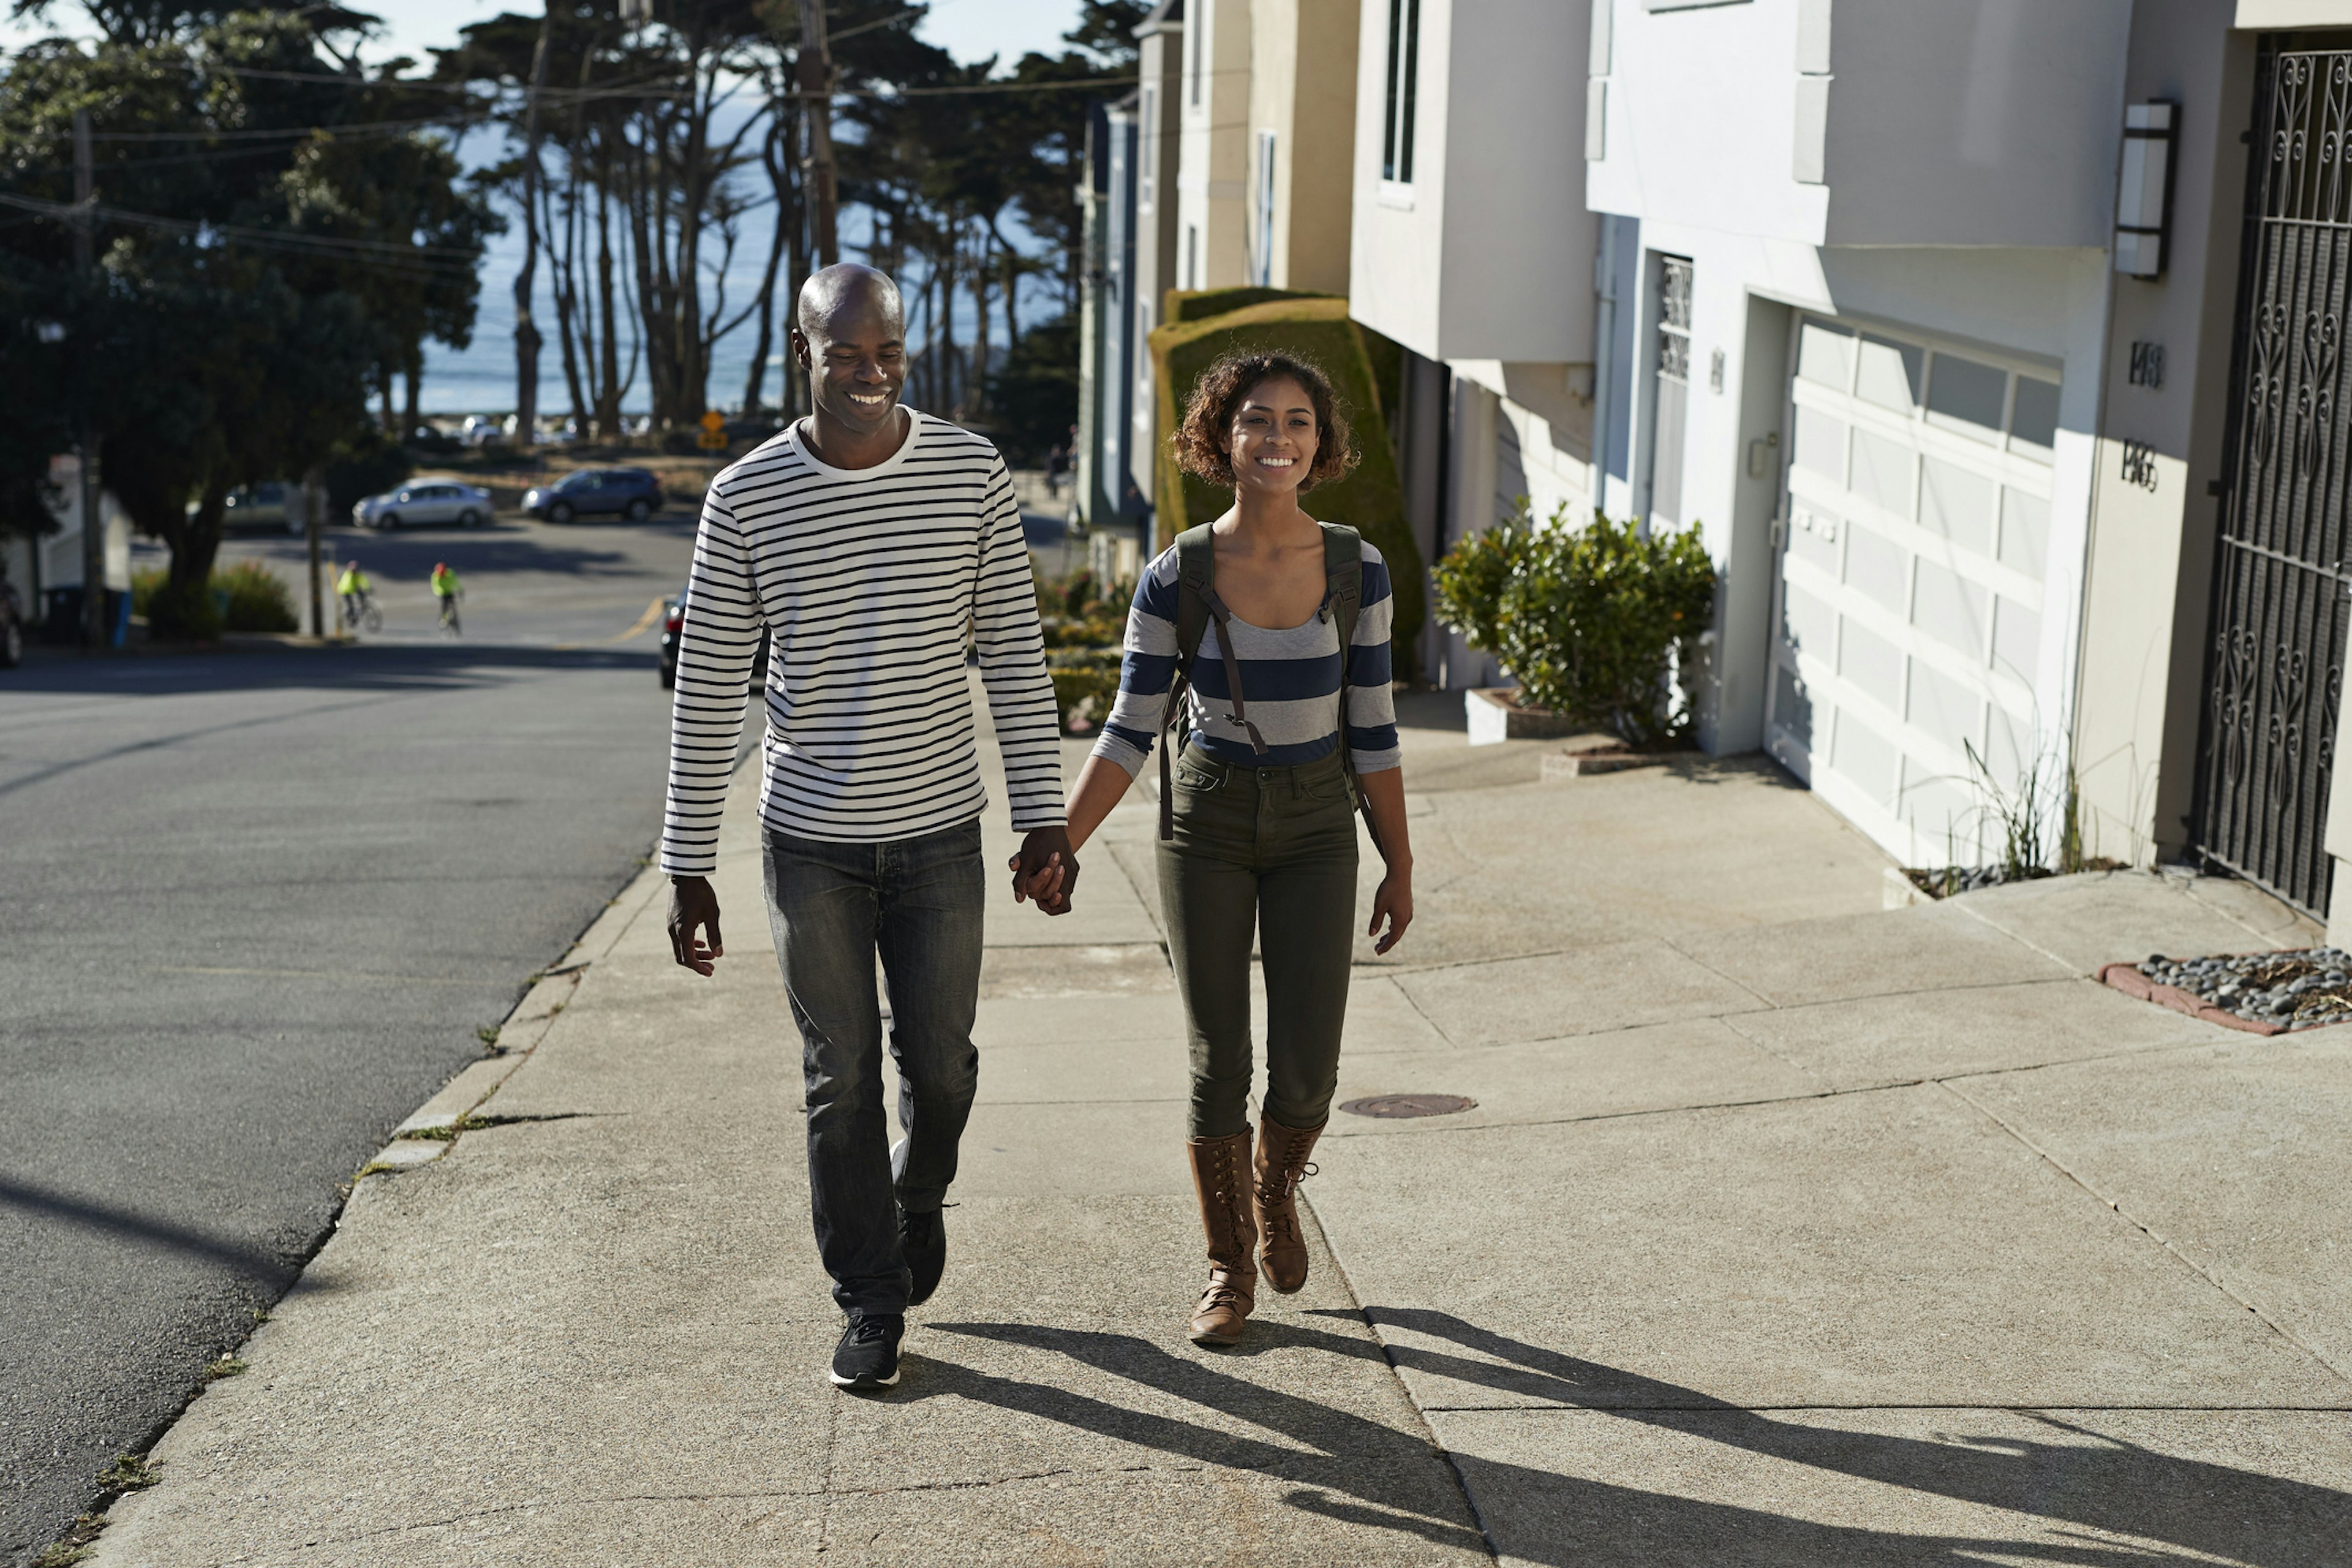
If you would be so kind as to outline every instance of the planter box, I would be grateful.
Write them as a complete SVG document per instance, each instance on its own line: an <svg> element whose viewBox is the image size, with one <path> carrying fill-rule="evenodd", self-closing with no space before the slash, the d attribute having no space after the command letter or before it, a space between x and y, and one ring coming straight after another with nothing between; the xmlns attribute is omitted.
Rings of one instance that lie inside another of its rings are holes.
<svg viewBox="0 0 2352 1568"><path fill-rule="evenodd" d="M1465 692L1469 743L1475 746L1525 739L1557 739L1586 732L1578 721L1547 710L1519 708L1517 702L1518 689L1474 689Z"/></svg>

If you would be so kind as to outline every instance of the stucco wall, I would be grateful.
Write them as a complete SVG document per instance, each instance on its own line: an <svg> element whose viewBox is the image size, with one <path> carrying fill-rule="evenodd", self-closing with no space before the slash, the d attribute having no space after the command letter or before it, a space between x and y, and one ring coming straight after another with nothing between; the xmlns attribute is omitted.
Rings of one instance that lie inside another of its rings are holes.
<svg viewBox="0 0 2352 1568"><path fill-rule="evenodd" d="M1834 7L1824 167L1830 194L1825 240L1833 245L2105 247L2114 215L2116 160L2131 0L1935 0L1934 4L1855 4L1848 0Z"/></svg>
<svg viewBox="0 0 2352 1568"><path fill-rule="evenodd" d="M1176 281L1177 287L1218 288L1239 286L1247 282L1246 207L1251 26L1249 0L1191 0L1184 29L1186 70L1181 94ZM1196 250L1196 276L1185 277L1188 245ZM1198 74L1197 98L1192 78Z"/></svg>
<svg viewBox="0 0 2352 1568"><path fill-rule="evenodd" d="M1275 133L1274 220L1269 281L1276 287L1344 294L1349 289L1360 0L1257 0L1252 10L1249 148L1252 186L1247 204L1255 225L1259 206L1256 137L1262 130Z"/></svg>

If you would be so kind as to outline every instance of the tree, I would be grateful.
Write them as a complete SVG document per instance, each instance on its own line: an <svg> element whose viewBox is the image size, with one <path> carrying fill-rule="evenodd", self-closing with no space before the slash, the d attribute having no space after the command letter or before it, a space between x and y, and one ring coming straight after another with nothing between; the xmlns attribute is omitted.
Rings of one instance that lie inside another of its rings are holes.
<svg viewBox="0 0 2352 1568"><path fill-rule="evenodd" d="M447 147L394 119L403 91L367 77L331 43L367 19L332 9L212 11L148 0L104 0L89 7L108 36L93 47L51 38L19 52L0 69L0 148L20 210L41 219L0 229L0 287L57 322L67 346L50 411L0 446L0 495L20 508L67 431L92 426L106 438L105 480L140 529L171 546L173 591L194 591L208 579L230 489L307 471L363 426L369 385L388 384L388 365L414 369L425 335L460 336L471 327L475 268L492 217L458 189ZM92 275L73 268L70 229L58 216L73 194L68 133L75 110L86 109L99 128L100 265ZM37 361L46 345L37 330L29 347L13 331L0 353Z"/></svg>

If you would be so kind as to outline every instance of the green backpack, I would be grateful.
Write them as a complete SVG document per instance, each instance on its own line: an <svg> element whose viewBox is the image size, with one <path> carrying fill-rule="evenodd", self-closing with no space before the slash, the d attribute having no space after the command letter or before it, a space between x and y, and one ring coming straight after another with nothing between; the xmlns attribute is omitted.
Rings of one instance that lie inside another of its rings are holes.
<svg viewBox="0 0 2352 1568"><path fill-rule="evenodd" d="M1213 618L1217 624L1234 721L1244 729L1260 755L1268 750L1254 723L1247 717L1237 658L1232 647L1228 612L1214 590L1214 553L1210 524L1184 530L1176 540L1179 567L1176 668L1171 678L1160 725L1160 839L1173 839L1171 753L1190 739L1184 702L1205 630ZM1345 735L1346 673L1361 599L1361 550L1360 531L1345 525L1323 522L1327 588L1318 614L1336 619L1342 665L1338 739L1350 795L1370 830L1372 822L1356 777L1353 758Z"/></svg>

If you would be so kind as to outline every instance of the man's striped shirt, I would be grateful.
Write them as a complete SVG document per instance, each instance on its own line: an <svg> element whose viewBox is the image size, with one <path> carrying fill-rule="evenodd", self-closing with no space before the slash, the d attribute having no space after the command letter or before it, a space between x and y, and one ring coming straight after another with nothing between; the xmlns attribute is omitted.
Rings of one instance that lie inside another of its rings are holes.
<svg viewBox="0 0 2352 1568"><path fill-rule="evenodd" d="M1185 703L1193 737L1212 756L1244 766L1295 765L1329 755L1339 742L1342 665L1336 621L1322 611L1297 627L1268 629L1230 618L1246 713L1269 748L1260 755L1232 713L1231 691L1216 624L1206 626ZM1176 662L1179 562L1173 546L1154 560L1139 584L1128 622L1119 693L1093 752L1137 774L1154 742ZM1391 694L1391 626L1394 602L1385 562L1373 544L1362 542L1360 608L1345 667L1345 736L1360 774L1398 767L1402 761Z"/></svg>
<svg viewBox="0 0 2352 1568"><path fill-rule="evenodd" d="M985 808L965 661L973 642L1004 762L1015 831L1065 822L1055 698L1045 666L1029 557L1006 466L992 444L945 421L910 410L908 441L877 467L848 471L822 463L806 447L796 424L719 474L707 496L680 626L662 868L672 875L709 872L759 637L771 635L761 813L769 827L814 840L872 841L912 837L970 819Z"/></svg>

